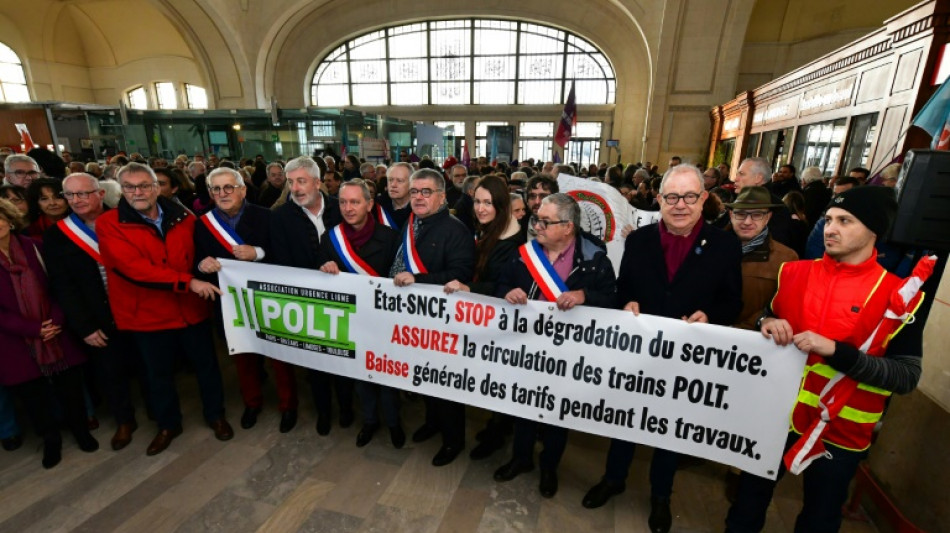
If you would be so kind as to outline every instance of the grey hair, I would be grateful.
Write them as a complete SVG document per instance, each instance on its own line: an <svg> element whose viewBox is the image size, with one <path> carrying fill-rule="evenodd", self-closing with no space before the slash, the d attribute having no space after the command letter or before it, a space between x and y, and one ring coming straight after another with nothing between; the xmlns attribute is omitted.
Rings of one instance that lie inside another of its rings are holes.
<svg viewBox="0 0 950 533"><path fill-rule="evenodd" d="M359 187L365 200L370 201L372 200L372 196L368 186L366 185L366 181L360 178L353 178L353 179L343 182L340 187L340 191L338 192L338 196L340 196L343 188L348 187Z"/></svg>
<svg viewBox="0 0 950 533"><path fill-rule="evenodd" d="M372 170L371 171L375 172L375 166L371 163L364 163L359 166L359 171L362 175L362 173Z"/></svg>
<svg viewBox="0 0 950 533"><path fill-rule="evenodd" d="M32 164L37 171L41 170L38 164L32 157L22 154L14 154L7 157L4 162L4 173L12 173L13 169L12 167L14 163L23 162L27 162Z"/></svg>
<svg viewBox="0 0 950 533"><path fill-rule="evenodd" d="M98 178L88 173L82 172L80 173L74 173L70 174L63 179L62 184L62 188L65 189L68 181L74 178L86 178L90 180L93 185L94 190L99 190L100 186Z"/></svg>
<svg viewBox="0 0 950 533"><path fill-rule="evenodd" d="M321 172L319 167L315 161L309 156L301 156L291 160L285 165L284 170L286 174L299 169L305 169L310 177L316 179L321 179Z"/></svg>
<svg viewBox="0 0 950 533"><path fill-rule="evenodd" d="M120 168L117 173L116 178L117 181L121 182L123 176L130 173L147 173L152 179L152 183L158 183L157 177L153 169L145 164L135 162L131 162Z"/></svg>
<svg viewBox="0 0 950 533"><path fill-rule="evenodd" d="M117 171L120 167L115 164L107 164L102 170L102 179L115 179Z"/></svg>
<svg viewBox="0 0 950 533"><path fill-rule="evenodd" d="M382 164L379 164L374 167L377 171L379 168L383 168L385 170L387 169L386 165Z"/></svg>
<svg viewBox="0 0 950 533"><path fill-rule="evenodd" d="M751 170L753 175L759 175L763 176L763 184L771 181L772 173L772 168L768 159L761 157L751 157L742 161L742 164L749 163L752 168Z"/></svg>
<svg viewBox="0 0 950 533"><path fill-rule="evenodd" d="M461 168L465 170L466 176L468 175L468 169L465 165L461 164L457 164L451 167L451 171L453 171L454 173L455 168Z"/></svg>
<svg viewBox="0 0 950 533"><path fill-rule="evenodd" d="M270 168L275 166L279 168L283 171L284 170L284 166L280 163L275 161L270 163L266 166L266 171L269 172Z"/></svg>
<svg viewBox="0 0 950 533"><path fill-rule="evenodd" d="M638 168L634 173L633 177L636 178L640 176L642 180L648 180L651 178L651 174L647 169L643 168Z"/></svg>
<svg viewBox="0 0 950 533"><path fill-rule="evenodd" d="M517 200L524 202L524 198L521 194L513 192L511 193L510 194L510 198L511 202L513 202Z"/></svg>
<svg viewBox="0 0 950 533"><path fill-rule="evenodd" d="M393 170L397 168L402 168L406 169L410 177L414 171L413 167L409 164L404 162L395 163L387 169L386 176L389 179Z"/></svg>
<svg viewBox="0 0 950 533"><path fill-rule="evenodd" d="M573 226L573 234L577 235L580 230L580 208L578 203L570 195L563 193L555 193L545 197L542 201L542 205L547 204L552 204L556 206L559 219L572 222Z"/></svg>
<svg viewBox="0 0 950 533"><path fill-rule="evenodd" d="M199 161L194 161L190 163L189 163L187 167L187 171L191 172L196 168L199 166L202 167L203 170L207 168L205 164L203 162Z"/></svg>
<svg viewBox="0 0 950 533"><path fill-rule="evenodd" d="M821 180L823 179L823 173L819 167L815 166L809 166L802 170L801 179L802 183L806 184Z"/></svg>
<svg viewBox="0 0 950 533"><path fill-rule="evenodd" d="M207 186L210 190L214 178L220 175L225 174L229 175L235 178L235 182L242 187L246 185L242 175L234 169L226 167L219 167L214 170L207 176L206 181Z"/></svg>
<svg viewBox="0 0 950 533"><path fill-rule="evenodd" d="M526 172L516 171L511 174L511 180L520 179L526 182L528 178Z"/></svg>
<svg viewBox="0 0 950 533"><path fill-rule="evenodd" d="M478 183L480 179L480 176L469 176L464 179L461 189L462 189L463 193L469 194L472 190L476 188Z"/></svg>
<svg viewBox="0 0 950 533"><path fill-rule="evenodd" d="M433 180L436 185L436 188L441 191L445 191L445 181L441 173L435 170L426 168L415 171L410 177L410 185L415 181L421 179L426 179Z"/></svg>
<svg viewBox="0 0 950 533"><path fill-rule="evenodd" d="M696 166L689 164L682 163L670 168L665 172L661 180L659 191L662 194L665 188L667 181L674 175L683 173L690 174L696 179L701 191L705 189L705 184L702 172Z"/></svg>

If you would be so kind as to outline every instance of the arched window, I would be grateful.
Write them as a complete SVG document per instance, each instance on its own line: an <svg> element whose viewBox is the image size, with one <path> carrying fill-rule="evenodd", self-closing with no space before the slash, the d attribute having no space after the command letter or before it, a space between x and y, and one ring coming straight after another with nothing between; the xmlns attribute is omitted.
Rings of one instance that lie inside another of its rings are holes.
<svg viewBox="0 0 950 533"><path fill-rule="evenodd" d="M573 80L576 85L576 97L579 104L614 104L616 85L614 71L604 55L587 40L565 31L541 25L515 21L475 19L460 19L422 22L377 30L348 41L328 54L318 65L311 84L311 105L333 107L346 106L507 104L562 104Z"/></svg>
<svg viewBox="0 0 950 533"><path fill-rule="evenodd" d="M20 59L16 53L9 47L0 42L0 102L30 102L30 97L29 92L26 82L25 73Z"/></svg>
<svg viewBox="0 0 950 533"><path fill-rule="evenodd" d="M148 97L144 86L140 86L131 90L126 93L128 101L129 108L139 110L144 110L148 108Z"/></svg>

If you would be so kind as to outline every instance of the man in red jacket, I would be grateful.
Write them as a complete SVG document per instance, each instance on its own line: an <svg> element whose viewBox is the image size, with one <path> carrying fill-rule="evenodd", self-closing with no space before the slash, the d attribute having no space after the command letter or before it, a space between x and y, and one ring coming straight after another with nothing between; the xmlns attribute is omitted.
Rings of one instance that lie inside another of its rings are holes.
<svg viewBox="0 0 950 533"><path fill-rule="evenodd" d="M923 320L912 321L916 308L911 306L903 328L888 336L882 321L902 280L878 264L874 241L886 234L896 215L897 205L891 188L867 186L846 191L832 200L824 216L824 254L821 259L785 263L780 271L778 291L757 324L763 335L781 345L792 343L808 356L786 446L786 463L793 472L803 471L803 506L794 526L795 533L834 532L841 528L841 509L847 497L849 484L871 444L875 424L881 419L888 396L894 393L907 394L916 387L921 370ZM742 473L737 495L726 521L729 533L758 532L763 528L776 481ZM785 472L784 464L779 467L779 479ZM836 417L829 413L838 408Z"/></svg>
<svg viewBox="0 0 950 533"><path fill-rule="evenodd" d="M224 416L222 380L212 341L207 300L213 300L220 290L212 284L193 277L194 253L193 235L196 217L181 206L159 196L158 179L150 167L136 163L131 163L119 170L117 177L123 194L118 207L100 216L96 226L102 261L107 270L107 282L110 304L118 329L131 332L146 364L153 410L160 430L147 449L147 455L155 455L165 450L182 431L180 407L174 381L175 359L181 354L189 359L199 383L205 419L219 440L230 440L234 433Z"/></svg>

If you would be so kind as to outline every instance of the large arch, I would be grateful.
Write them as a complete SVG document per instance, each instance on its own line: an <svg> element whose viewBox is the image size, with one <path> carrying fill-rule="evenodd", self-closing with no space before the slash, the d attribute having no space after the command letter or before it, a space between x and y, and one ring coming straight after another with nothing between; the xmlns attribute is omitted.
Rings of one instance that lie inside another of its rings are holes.
<svg viewBox="0 0 950 533"><path fill-rule="evenodd" d="M628 11L612 1L573 3L552 11L549 4L539 0L511 3L493 2L475 6L461 0L449 0L442 3L435 17L430 6L407 0L384 1L373 0L354 9L351 3L338 0L324 2L301 2L294 5L296 11L288 14L272 26L258 56L258 101L264 95L274 95L282 107L306 107L309 103L310 80L320 59L341 43L362 33L388 26L435 18L452 18L476 17L517 19L558 27L582 36L599 48L613 64L617 81L617 96L609 124L605 124L604 134L618 138L625 153L640 154L652 82L651 56L641 29ZM390 113L411 118L417 110L394 108ZM463 109L434 108L442 112L477 113L470 105Z"/></svg>

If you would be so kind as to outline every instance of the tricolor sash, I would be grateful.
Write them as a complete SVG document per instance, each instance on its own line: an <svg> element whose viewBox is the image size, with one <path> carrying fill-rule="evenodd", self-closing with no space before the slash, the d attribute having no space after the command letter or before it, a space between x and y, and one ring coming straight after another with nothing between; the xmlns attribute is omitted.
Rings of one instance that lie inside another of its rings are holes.
<svg viewBox="0 0 950 533"><path fill-rule="evenodd" d="M234 229L224 221L219 218L220 216L215 208L201 216L201 220L216 240L217 240L230 254L235 246L244 244L244 242Z"/></svg>
<svg viewBox="0 0 950 533"><path fill-rule="evenodd" d="M347 271L351 273L378 277L379 275L370 265L357 255L343 229L343 225L339 224L328 233L332 244Z"/></svg>
<svg viewBox="0 0 950 533"><path fill-rule="evenodd" d="M557 273L545 254L540 244L533 240L519 247L519 253L532 277L547 300L553 302L564 292L568 290L567 286Z"/></svg>
<svg viewBox="0 0 950 533"><path fill-rule="evenodd" d="M102 263L99 248L98 239L94 231L87 226L74 212L67 217L57 222L59 229L75 244L93 258L96 262Z"/></svg>
<svg viewBox="0 0 950 533"><path fill-rule="evenodd" d="M408 271L413 274L428 274L427 270L421 261L415 244L414 225L414 214L411 214L404 235L403 243L404 263Z"/></svg>
<svg viewBox="0 0 950 533"><path fill-rule="evenodd" d="M378 203L376 203L377 214L377 218L379 222L385 226L392 228L397 229L394 221L391 215Z"/></svg>

